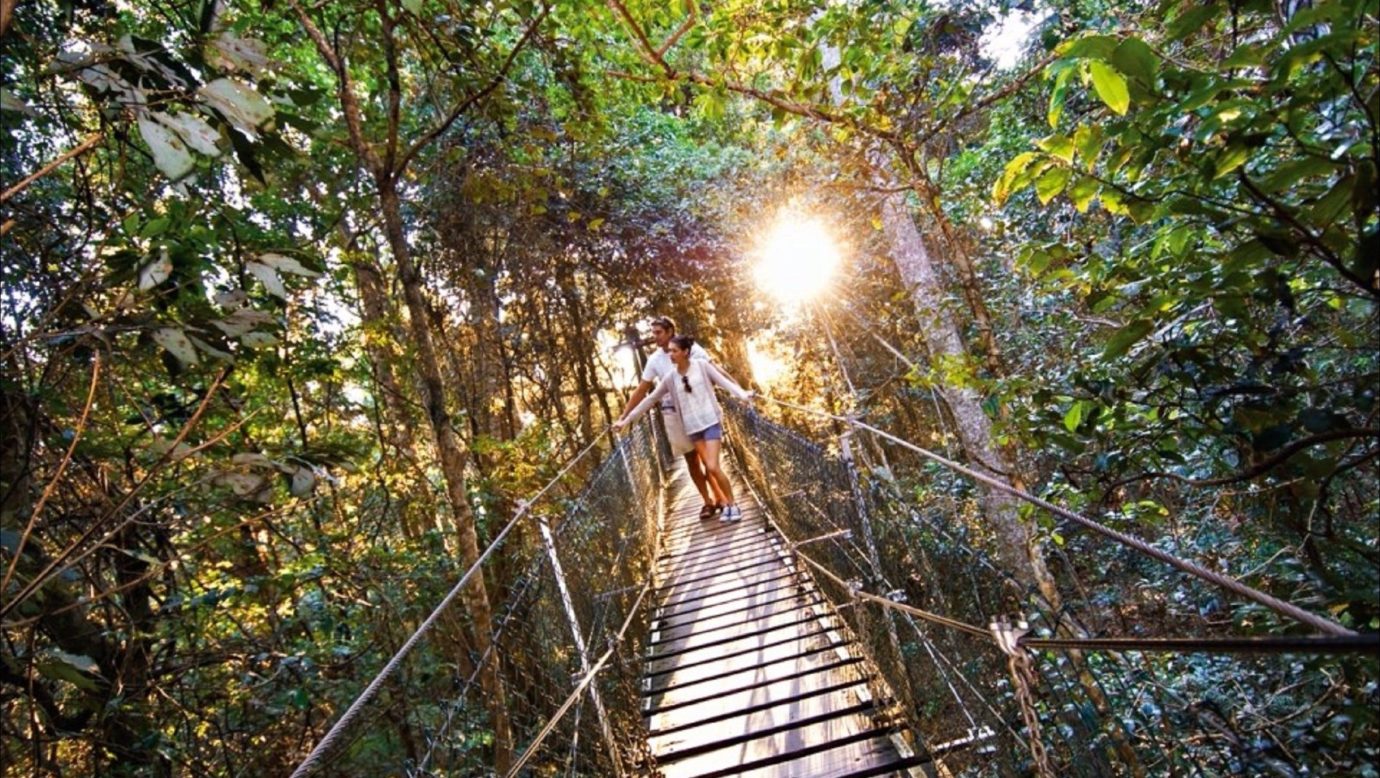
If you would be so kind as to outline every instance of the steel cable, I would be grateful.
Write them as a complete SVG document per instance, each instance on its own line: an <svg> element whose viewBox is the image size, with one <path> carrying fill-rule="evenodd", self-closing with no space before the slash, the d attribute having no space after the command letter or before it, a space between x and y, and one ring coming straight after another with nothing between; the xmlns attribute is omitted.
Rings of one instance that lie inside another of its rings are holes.
<svg viewBox="0 0 1380 778"><path fill-rule="evenodd" d="M766 400L798 411L833 420L866 430L939 464L1078 524L1187 573L1265 606L1276 612L1331 635L1352 637L1358 634L1336 622L1274 597L1226 576L1158 549L1140 538L1121 532L1075 512L1056 505L1006 483L858 420L763 395Z"/></svg>
<svg viewBox="0 0 1380 778"><path fill-rule="evenodd" d="M316 769L321 761L335 746L344 733L362 712L364 708L377 694L386 680L398 669L405 658L438 621L440 616L450 605L523 517L527 515L532 505L543 496L594 448L609 428L602 430L544 486L531 499L521 502L513 516L440 602L378 673L342 716L291 774L292 778L303 778Z"/></svg>

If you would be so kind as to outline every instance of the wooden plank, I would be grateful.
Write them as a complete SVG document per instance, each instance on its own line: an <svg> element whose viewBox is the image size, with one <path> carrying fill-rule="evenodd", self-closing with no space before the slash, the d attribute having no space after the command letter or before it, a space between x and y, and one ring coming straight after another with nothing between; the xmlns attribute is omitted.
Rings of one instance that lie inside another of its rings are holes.
<svg viewBox="0 0 1380 778"><path fill-rule="evenodd" d="M699 613L709 613L716 609L730 606L741 607L751 604L765 602L769 599L781 597L790 591L814 591L814 586L804 579L794 570L781 575L741 589L687 599L656 611L656 618L684 622L697 618Z"/></svg>
<svg viewBox="0 0 1380 778"><path fill-rule="evenodd" d="M665 641L654 644L649 659L659 659L678 653L689 653L710 648L727 650L742 641L756 638L796 624L809 626L830 614L821 614L806 608L787 608L750 620L729 623L716 629L692 630Z"/></svg>
<svg viewBox="0 0 1380 778"><path fill-rule="evenodd" d="M644 715L650 715L660 711L697 704L724 695L807 675L824 673L838 669L854 673L862 658L854 657L840 660L822 651L798 656L779 662L757 666L741 671L728 673L714 678L718 683L707 685L691 683L668 688L649 694L644 705Z"/></svg>
<svg viewBox="0 0 1380 778"><path fill-rule="evenodd" d="M668 584L657 594L667 597L674 597L674 593L688 589L699 590L706 586L712 586L714 582L729 580L744 580L760 572L768 572L762 568L770 568L778 570L790 567L775 553L744 558L732 563L727 563L692 575L680 576Z"/></svg>
<svg viewBox="0 0 1380 778"><path fill-rule="evenodd" d="M731 524L698 519L699 495L681 485L666 524L655 578L658 603L644 667L643 705L649 748L665 778L746 775L756 778L790 778L883 775L901 767L900 757L885 731L872 724L873 707L864 660L846 653L848 642L837 630L832 609L751 500L748 490L739 492L745 520Z"/></svg>
<svg viewBox="0 0 1380 778"><path fill-rule="evenodd" d="M697 613L692 621L675 624L657 624L658 642L650 644L652 648L691 635L700 635L740 627L756 619L767 618L783 612L808 608L818 609L826 604L822 595L816 591L808 595L793 590L785 596L744 607L735 608L722 613Z"/></svg>
<svg viewBox="0 0 1380 778"><path fill-rule="evenodd" d="M756 557L778 557L784 552L781 545L773 536L763 536L763 539L755 539L744 545L732 545L723 549L715 549L705 554L669 561L658 566L656 577L656 584L659 589L680 578L692 576L717 569L741 560Z"/></svg>
<svg viewBox="0 0 1380 778"><path fill-rule="evenodd" d="M837 668L821 672L800 674L780 681L752 686L738 691L722 693L692 704L658 710L646 719L649 737L661 737L690 728L715 723L780 705L807 705L814 699L837 702L843 700L849 689L865 683L866 679L847 672L847 668Z"/></svg>
<svg viewBox="0 0 1380 778"><path fill-rule="evenodd" d="M817 589L789 584L777 591L762 594L769 599L754 598L738 601L728 601L699 608L691 609L673 618L668 615L657 622L654 627L663 634L683 626L692 625L700 619L712 619L735 614L740 614L755 609L782 602L795 601L807 602L821 596Z"/></svg>
<svg viewBox="0 0 1380 778"><path fill-rule="evenodd" d="M809 746L788 754L762 758L753 763L739 764L705 773L696 774L695 778L803 778L867 778L904 775L902 771L907 764L898 759L885 730L868 730L850 738ZM678 773L673 765L665 774L667 778L680 778L691 775L688 770ZM686 764L682 768L694 769L696 765Z"/></svg>
<svg viewBox="0 0 1380 778"><path fill-rule="evenodd" d="M815 715L803 717L789 705L740 717L738 721L718 722L698 730L681 731L662 737L649 737L649 744L659 767L664 771L679 762L688 762L694 766L691 774L706 772L733 764L740 765L761 759L788 754L816 745L850 738L872 729L865 716L871 709L869 705L840 705L826 709L823 703L808 707ZM833 696L823 696L820 700L833 701Z"/></svg>
<svg viewBox="0 0 1380 778"><path fill-rule="evenodd" d="M752 653L785 641L798 640L810 635L828 631L831 625L821 623L813 614L781 623L768 624L751 633L740 634L675 651L661 652L648 657L646 663L649 670L656 671L673 666L693 664L700 661L710 661L715 657L731 657L746 653Z"/></svg>
<svg viewBox="0 0 1380 778"><path fill-rule="evenodd" d="M742 596L758 590L762 587L798 576L798 571L782 567L749 571L750 574L724 575L717 581L697 588L673 593L663 605L663 612L679 612L686 604L716 599L732 599L734 595Z"/></svg>
<svg viewBox="0 0 1380 778"><path fill-rule="evenodd" d="M645 675L654 690L716 677L762 665L791 660L804 653L813 653L825 646L839 645L829 639L827 630L821 629L810 633L792 634L782 640L766 643L738 653L718 655L717 661L712 658L695 662L685 661L683 654L678 661L671 661L661 668L648 667Z"/></svg>
<svg viewBox="0 0 1380 778"><path fill-rule="evenodd" d="M727 544L769 533L771 527L761 520L751 521L745 520L727 525L718 521L708 522L692 531L670 531L663 539L665 551L669 555L680 554L700 547Z"/></svg>

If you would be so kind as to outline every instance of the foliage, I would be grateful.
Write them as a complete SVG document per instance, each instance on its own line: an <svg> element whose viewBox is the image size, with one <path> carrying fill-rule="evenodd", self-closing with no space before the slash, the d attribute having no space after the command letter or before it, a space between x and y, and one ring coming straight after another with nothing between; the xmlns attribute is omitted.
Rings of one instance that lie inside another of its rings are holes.
<svg viewBox="0 0 1380 778"><path fill-rule="evenodd" d="M774 338L787 358L779 393L832 409L856 411L896 434L962 457L946 387L978 392L997 439L1043 493L1363 629L1376 629L1378 266L1376 22L1373 0L1326 0L1300 8L1261 3L1052 3L1018 70L996 69L981 40L1012 4L819 3L465 3L407 0L401 3L17 3L5 21L0 122L0 453L0 719L5 765L38 774L286 773L454 584L465 540L432 435L438 421L461 436L468 498L483 543L577 452L600 437L626 398L624 327L668 311L729 361L752 336ZM1188 710L1220 712L1245 732L1282 719L1308 741L1289 769L1361 764L1352 736L1373 736L1374 665L1171 658L1131 680L1169 679ZM456 607L376 702L343 758L360 775L418 764L445 720L453 769L493 763L496 728L483 704L453 704L479 660L470 613ZM1153 634L1279 632L1287 626L1046 519L1038 530L1066 595L1105 627ZM501 669L523 740L552 712L573 657L547 584L531 584L544 556L537 531L523 526L484 568L495 617L528 626L503 635ZM776 212L795 207L830 219L848 266L812 319L772 310L746 282L755 235ZM952 566L998 545L969 485L874 440L859 455L867 470L953 518L957 538L926 540ZM962 353L929 355L878 210L899 188L929 246ZM589 592L635 567L599 568L627 547L603 525L575 525ZM580 515L583 477L623 478L588 458L534 506L545 516ZM415 315L436 345L443 418L428 403ZM380 205L396 193L409 272ZM1275 750L1247 738L1232 757L1252 766ZM342 74L359 104L358 127L341 109ZM408 284L423 289L421 310L401 305ZM308 20L341 58L324 59ZM1218 692L1228 682L1245 690L1235 704Z"/></svg>

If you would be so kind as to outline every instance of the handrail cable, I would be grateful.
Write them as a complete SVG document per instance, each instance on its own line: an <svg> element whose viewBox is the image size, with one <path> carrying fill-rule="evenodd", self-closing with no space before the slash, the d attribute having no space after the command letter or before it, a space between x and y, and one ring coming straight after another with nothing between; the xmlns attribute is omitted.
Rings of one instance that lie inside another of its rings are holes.
<svg viewBox="0 0 1380 778"><path fill-rule="evenodd" d="M764 399L776 404L864 429L946 467L1085 527L1187 573L1265 606L1279 613L1330 635L1356 637L1358 633L1330 620L1197 564L1160 550L1141 539L1114 529L1073 511L1063 508L992 477L856 419L827 412L761 394Z"/></svg>
<svg viewBox="0 0 1380 778"><path fill-rule="evenodd" d="M1023 637L1017 642L1023 647L1039 650L1098 650L1190 653L1199 652L1230 653L1281 653L1316 651L1327 653L1380 653L1380 633L1365 633L1346 636L1280 636L1209 638L1039 638ZM847 589L852 598L871 602L952 629L987 639L993 639L991 630L927 611L889 598L861 590L855 583L842 578L817 561L793 547L795 555L837 584Z"/></svg>
<svg viewBox="0 0 1380 778"><path fill-rule="evenodd" d="M894 601L862 590L853 583L846 580L829 570L823 565L802 552L795 550L796 556L837 584L847 589L851 597L876 602L886 607L890 607L931 622L983 638L992 638L989 630Z"/></svg>
<svg viewBox="0 0 1380 778"><path fill-rule="evenodd" d="M572 706L582 697L584 692L614 654L651 588L652 580L650 575L634 602L617 634L611 638L609 648L594 664L542 729L522 753L505 775L505 778L514 778L535 754L537 750Z"/></svg>
<svg viewBox="0 0 1380 778"><path fill-rule="evenodd" d="M610 427L605 427L543 487L529 500L521 501L512 518L493 539L476 560L464 573L461 578L393 656L293 772L290 778L304 778L311 773L381 688L384 682L396 671L404 659L430 629L516 525L530 510L531 506L543 496L595 447Z"/></svg>

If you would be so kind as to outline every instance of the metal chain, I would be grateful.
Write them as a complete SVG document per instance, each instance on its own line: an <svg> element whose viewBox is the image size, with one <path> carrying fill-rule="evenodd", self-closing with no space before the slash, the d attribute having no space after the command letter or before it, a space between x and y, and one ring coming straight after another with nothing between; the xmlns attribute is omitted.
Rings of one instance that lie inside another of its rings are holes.
<svg viewBox="0 0 1380 778"><path fill-rule="evenodd" d="M1054 778L1055 774L1050 764L1031 690L1035 676L1033 664L1028 653L1021 649L1007 654L1007 665L1013 679L1016 696L1023 720L1028 730L1027 741L1035 767L1036 774L1042 778Z"/></svg>

